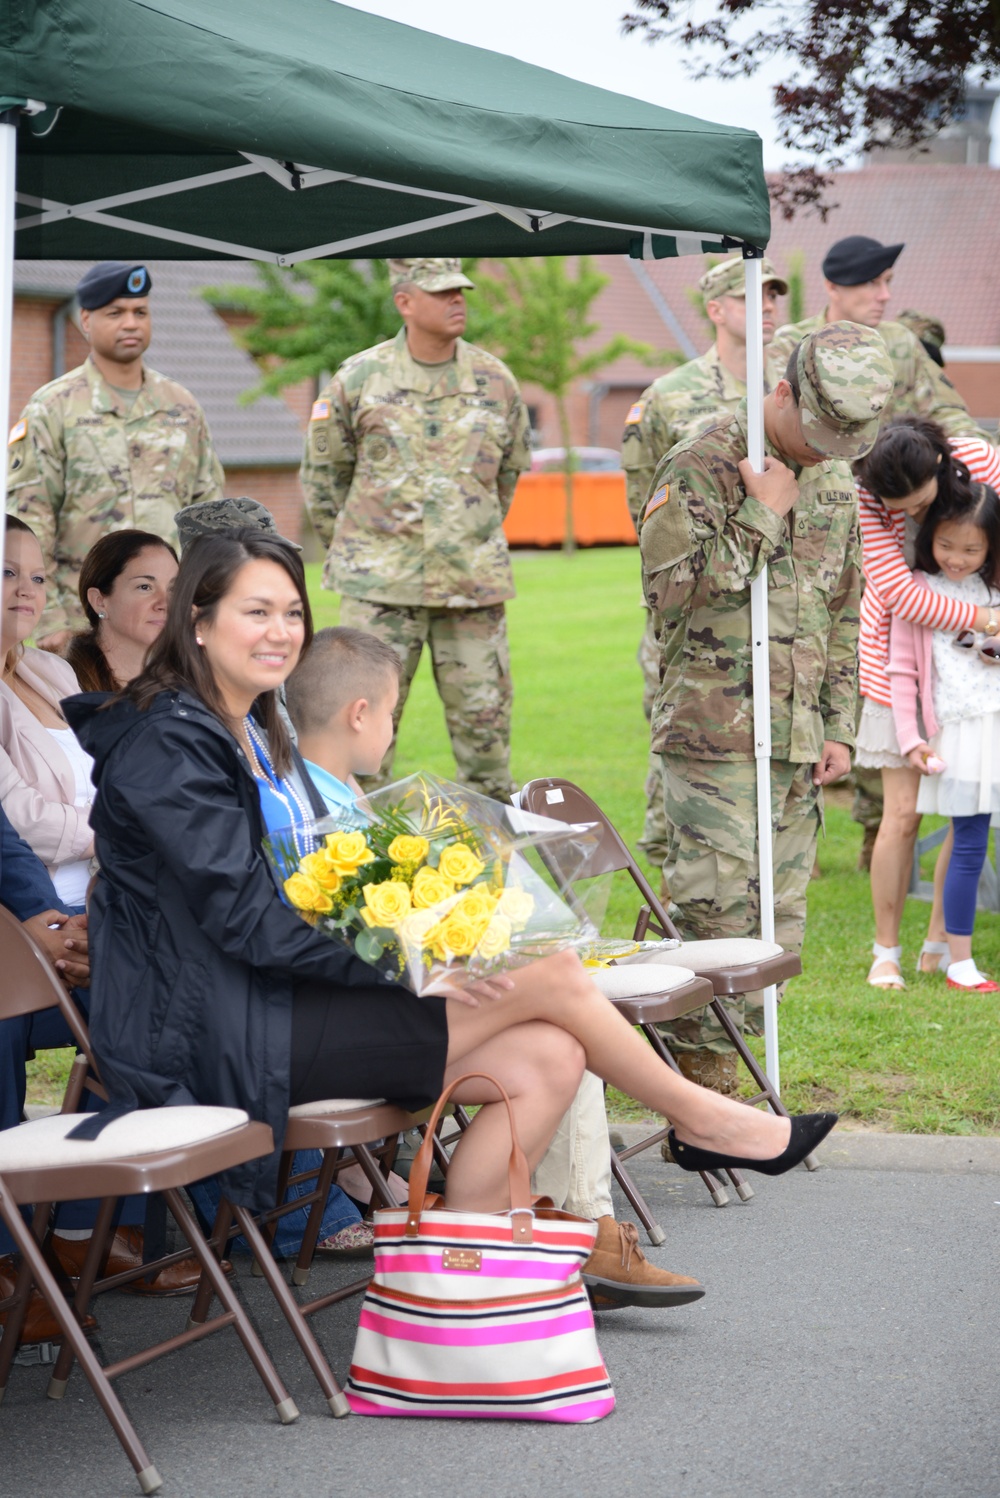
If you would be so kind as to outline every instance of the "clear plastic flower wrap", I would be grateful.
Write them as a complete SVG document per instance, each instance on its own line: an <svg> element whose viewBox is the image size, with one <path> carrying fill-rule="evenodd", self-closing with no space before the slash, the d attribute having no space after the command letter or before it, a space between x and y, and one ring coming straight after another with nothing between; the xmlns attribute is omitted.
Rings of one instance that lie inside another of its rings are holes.
<svg viewBox="0 0 1000 1498"><path fill-rule="evenodd" d="M288 904L318 930L345 943L383 975L399 980L419 994L444 976L484 977L566 948L584 950L598 938L610 880L589 880L584 898L573 886L587 874L599 842L595 824L567 824L521 811L442 779L420 773L367 795L355 808L265 837L264 848Z"/></svg>

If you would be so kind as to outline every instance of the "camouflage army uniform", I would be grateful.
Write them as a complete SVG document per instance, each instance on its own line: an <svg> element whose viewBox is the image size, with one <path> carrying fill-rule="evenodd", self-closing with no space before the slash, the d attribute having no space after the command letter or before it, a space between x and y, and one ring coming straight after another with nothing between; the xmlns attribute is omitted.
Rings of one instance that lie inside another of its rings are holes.
<svg viewBox="0 0 1000 1498"><path fill-rule="evenodd" d="M421 365L410 356L404 328L396 338L347 360L313 406L301 475L307 506L319 536L328 547L323 585L342 593L341 623L375 632L397 649L405 670L396 715L397 726L424 642L429 644L460 779L504 800L512 789L509 767L511 684L503 602L515 594L503 524L519 474L530 465L529 421L515 381L499 359L459 339L454 360L442 366ZM376 779L384 784L391 776L395 737Z"/></svg>
<svg viewBox="0 0 1000 1498"><path fill-rule="evenodd" d="M122 528L140 528L176 544L175 512L190 503L222 497L224 478L201 407L183 386L147 367L132 406L105 381L90 358L81 366L37 390L10 433L8 452L8 509L29 524L40 542L48 576L48 603L39 625L39 636L85 624L76 589L80 567L91 546L105 533Z"/></svg>
<svg viewBox="0 0 1000 1498"><path fill-rule="evenodd" d="M746 395L746 384L724 367L714 344L706 353L656 379L627 413L622 446L622 464L626 478L626 491L630 512L637 527L658 463L677 442L693 437L735 410ZM661 867L668 853L668 833L663 811L663 795L659 755L651 749L645 786L646 808L643 834L639 841L651 863ZM647 607L645 625L637 656L643 676L643 709L648 720L659 688L659 652L654 615Z"/></svg>
<svg viewBox="0 0 1000 1498"><path fill-rule="evenodd" d="M894 369L894 386L891 398L880 417L883 423L895 416L910 415L931 418L943 428L948 436L983 436L982 430L969 413L964 401L941 370L928 356L914 333L900 322L882 322L876 329L886 346ZM826 312L812 318L778 328L770 347L772 366L778 368L803 338L826 325Z"/></svg>
<svg viewBox="0 0 1000 1498"><path fill-rule="evenodd" d="M665 870L680 931L688 938L755 935L759 925L749 586L764 564L768 567L771 648L772 754L771 771L776 939L787 949L801 950L806 912L806 894L822 813L822 793L811 781L826 739L854 747L861 557L855 488L849 463L831 459L797 471L799 497L785 518L746 494L736 466L747 453L746 405L742 402L732 420L674 448L658 467L639 535L647 602L660 615L662 680L652 717L652 744L662 757L670 849ZM665 1029L673 1049L730 1052L732 1048L709 1009ZM759 1032L759 998L735 1001L730 1010L737 1023ZM888 395L890 371L882 360L882 400Z"/></svg>

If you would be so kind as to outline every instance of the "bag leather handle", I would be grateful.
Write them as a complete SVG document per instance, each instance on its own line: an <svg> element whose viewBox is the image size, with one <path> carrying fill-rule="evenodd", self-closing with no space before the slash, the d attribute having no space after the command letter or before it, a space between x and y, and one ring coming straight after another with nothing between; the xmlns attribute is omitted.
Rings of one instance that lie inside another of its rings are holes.
<svg viewBox="0 0 1000 1498"><path fill-rule="evenodd" d="M511 1205L513 1242L532 1243L532 1199L527 1161L519 1142L511 1101L504 1087L491 1075L483 1073L467 1073L450 1084L438 1099L427 1125L425 1138L412 1163L409 1178L408 1215L405 1236L416 1237L419 1233L420 1214L424 1205L433 1157L433 1136L444 1108L455 1090L470 1079L477 1078L487 1081L496 1088L507 1108L512 1144L508 1167L508 1179Z"/></svg>

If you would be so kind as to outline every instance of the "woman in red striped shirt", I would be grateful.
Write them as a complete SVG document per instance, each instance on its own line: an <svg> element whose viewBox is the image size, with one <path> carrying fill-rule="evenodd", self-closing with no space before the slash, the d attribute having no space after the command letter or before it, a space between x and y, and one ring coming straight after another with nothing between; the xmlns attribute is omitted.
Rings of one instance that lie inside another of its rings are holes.
<svg viewBox="0 0 1000 1498"><path fill-rule="evenodd" d="M920 521L937 497L961 492L972 479L996 488L1000 480L1000 453L986 440L964 437L949 439L933 421L908 416L886 424L871 452L857 467L865 586L861 607L859 655L862 708L856 751L857 766L881 769L884 795L883 818L872 854L871 883L876 931L868 982L877 987L905 988L900 966L899 932L920 818L915 810L920 775L900 753L893 723L887 667L891 619L894 615L931 629L996 633L1000 628L998 612L949 599L915 585L907 556L907 523ZM948 959L938 885L946 867L948 844L942 853L928 937L917 961L922 971L945 970Z"/></svg>

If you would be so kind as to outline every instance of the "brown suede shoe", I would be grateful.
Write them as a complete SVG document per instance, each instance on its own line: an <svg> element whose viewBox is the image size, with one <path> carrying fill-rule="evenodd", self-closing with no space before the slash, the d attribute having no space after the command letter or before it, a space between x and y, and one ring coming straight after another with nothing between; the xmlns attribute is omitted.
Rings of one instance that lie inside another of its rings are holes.
<svg viewBox="0 0 1000 1498"><path fill-rule="evenodd" d="M627 1305L651 1307L675 1307L700 1299L705 1293L704 1287L695 1279L655 1268L646 1258L638 1243L638 1230L632 1222L618 1222L608 1214L598 1219L598 1234L594 1249L581 1271L595 1309L611 1309Z"/></svg>
<svg viewBox="0 0 1000 1498"><path fill-rule="evenodd" d="M195 1257L187 1257L162 1270L150 1284L141 1279L119 1286L122 1291L136 1294L168 1297L194 1293L200 1280L201 1268ZM142 1265L143 1228L119 1227L114 1236L103 1277L110 1277ZM90 1247L90 1239L69 1240L53 1234L52 1246L65 1272L72 1278L78 1278ZM229 1277L233 1274L232 1264L224 1259L220 1266Z"/></svg>
<svg viewBox="0 0 1000 1498"><path fill-rule="evenodd" d="M62 1343L63 1333L44 1299L37 1291L33 1291L29 1298L27 1313L19 1340L18 1345L46 1342ZM0 1257L0 1301L13 1295L16 1285L17 1272L13 1256ZM82 1328L88 1336L97 1329L97 1322L93 1316L88 1315L83 1318ZM8 1312L0 1313L0 1328L6 1324Z"/></svg>

